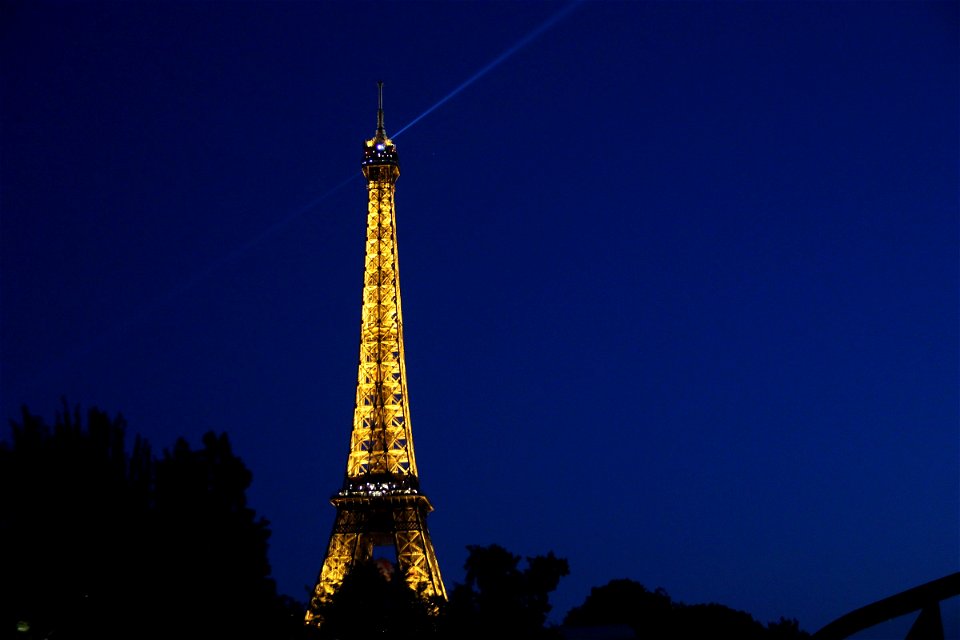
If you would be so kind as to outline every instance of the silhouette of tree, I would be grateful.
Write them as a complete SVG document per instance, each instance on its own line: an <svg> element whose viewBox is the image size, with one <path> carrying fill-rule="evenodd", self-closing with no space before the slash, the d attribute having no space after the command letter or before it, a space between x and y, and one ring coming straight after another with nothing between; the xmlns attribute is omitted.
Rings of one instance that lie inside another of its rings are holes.
<svg viewBox="0 0 960 640"><path fill-rule="evenodd" d="M769 622L767 626L768 635L766 636L771 640L797 640L811 637L809 633L800 629L799 621L795 619L788 619L781 616L778 621Z"/></svg>
<svg viewBox="0 0 960 640"><path fill-rule="evenodd" d="M232 452L226 435L206 434L202 449L192 450L182 438L158 460L143 439L137 437L130 455L125 450L126 421L95 409L88 410L85 429L78 408L71 412L65 403L52 429L24 408L20 423L13 422L10 443L0 443L0 547L5 555L0 580L0 637L21 625L21 637L88 638L187 638L262 635L285 638L300 626L301 606L277 595L267 560L268 523L246 505L245 493L252 474Z"/></svg>
<svg viewBox="0 0 960 640"><path fill-rule="evenodd" d="M156 464L152 528L158 544L152 558L154 579L147 585L154 599L175 605L176 615L160 616L159 629L177 638L188 627L196 637L222 636L233 628L237 633L248 634L258 629L269 630L276 593L267 558L268 523L246 505L245 493L253 476L232 452L226 434L218 436L211 432L202 437L203 449L192 450L182 438Z"/></svg>
<svg viewBox="0 0 960 640"><path fill-rule="evenodd" d="M564 620L564 625L574 627L626 625L633 629L635 637L654 640L673 638L719 638L734 637L743 640L799 640L810 635L800 630L798 621L782 619L765 627L749 614L716 603L688 605L673 601L661 587L652 592L639 583L628 579L618 579L600 587L593 588L583 604L570 610Z"/></svg>
<svg viewBox="0 0 960 640"><path fill-rule="evenodd" d="M454 586L443 617L441 628L444 636L460 638L503 637L543 638L556 637L555 631L543 627L550 609L549 593L555 590L561 578L569 573L568 563L551 552L546 555L527 558L527 568L520 570L519 558L498 545L485 546L468 546L469 554L465 566L467 583Z"/></svg>
<svg viewBox="0 0 960 640"><path fill-rule="evenodd" d="M401 573L376 561L369 561L356 564L345 577L340 587L328 601L320 605L317 610L323 621L314 637L323 639L362 640L377 637L387 637L403 639L424 638L434 635L436 620L431 613L431 603L408 586Z"/></svg>
<svg viewBox="0 0 960 640"><path fill-rule="evenodd" d="M21 424L12 423L12 443L0 445L0 540L5 557L0 600L5 631L22 621L33 626L36 637L45 637L47 631L62 629L66 625L79 630L87 628L92 607L122 592L116 586L129 584L130 563L122 561L133 552L133 540L138 536L145 508L136 508L150 487L143 476L129 473L135 467L141 471L149 458L149 448L138 440L133 457L127 458L124 448L125 423L120 415L113 419L95 409L88 412L88 429L83 429L79 409L71 413L65 405L52 430L41 419L24 410Z"/></svg>
<svg viewBox="0 0 960 640"><path fill-rule="evenodd" d="M603 586L593 588L583 604L570 610L564 618L564 624L570 626L598 626L623 624L631 627L639 637L663 637L669 632L670 622L673 606L670 596L661 587L651 592L638 582L627 579L616 579Z"/></svg>
<svg viewBox="0 0 960 640"><path fill-rule="evenodd" d="M766 636L766 629L749 614L715 603L708 604L680 605L674 608L672 630L680 637L733 637L745 640L763 640Z"/></svg>

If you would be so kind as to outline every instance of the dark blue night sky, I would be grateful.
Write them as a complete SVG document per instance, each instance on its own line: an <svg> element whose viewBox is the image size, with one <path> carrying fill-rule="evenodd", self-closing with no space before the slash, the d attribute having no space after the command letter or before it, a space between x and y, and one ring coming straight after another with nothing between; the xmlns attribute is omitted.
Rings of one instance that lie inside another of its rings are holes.
<svg viewBox="0 0 960 640"><path fill-rule="evenodd" d="M359 168L362 141L375 131L376 80L384 79L387 132L397 132L514 46L514 52L396 138L403 170L397 189L398 230L412 423L422 484L437 508L429 523L448 586L462 580L466 545L498 543L521 555L557 552L572 568L554 597L556 621L598 584L626 576L688 603L718 601L767 621L790 616L811 632L850 610L960 569L960 443L958 383L958 3L908 2L585 2L527 40L568 5L555 3L5 2L0 7L2 106L0 197L0 380L2 419L17 417L21 403L51 420L60 399L121 413L158 448L223 429L254 474L251 505L272 522L271 559L280 590L303 600L320 567L335 509L326 500L341 485L356 382L366 196ZM958 631L956 599L943 608L949 630Z"/></svg>

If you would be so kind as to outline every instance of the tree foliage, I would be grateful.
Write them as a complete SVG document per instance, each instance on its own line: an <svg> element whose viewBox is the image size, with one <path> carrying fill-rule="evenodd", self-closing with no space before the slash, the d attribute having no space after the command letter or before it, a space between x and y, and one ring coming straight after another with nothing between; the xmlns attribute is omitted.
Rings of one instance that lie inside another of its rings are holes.
<svg viewBox="0 0 960 640"><path fill-rule="evenodd" d="M425 638L434 635L436 619L432 609L439 603L432 603L410 588L399 570L385 570L384 564L374 561L357 563L345 577L340 587L328 601L321 603L316 612L323 621L319 629L313 636L321 639L358 640L380 637L403 639Z"/></svg>
<svg viewBox="0 0 960 640"><path fill-rule="evenodd" d="M616 579L603 586L593 588L583 604L570 610L564 620L564 625L579 626L626 625L631 627L639 634L642 627L643 633L641 637L664 637L669 631L673 603L667 593L661 587L651 592L638 582L627 579Z"/></svg>
<svg viewBox="0 0 960 640"><path fill-rule="evenodd" d="M245 494L252 475L232 451L226 435L206 434L199 449L192 449L184 439L156 457L145 440L137 437L129 454L125 449L126 422L91 408L84 427L79 409L69 410L65 403L52 428L24 409L20 422L13 422L11 442L0 445L0 546L5 556L0 582L0 636L17 627L29 629L20 637L99 638L222 637L269 631L274 638L293 626L297 604L277 596L267 559L268 523L247 506Z"/></svg>
<svg viewBox="0 0 960 640"><path fill-rule="evenodd" d="M801 630L796 620L781 619L764 626L747 613L714 603L690 605L673 601L661 587L651 592L638 582L627 579L616 579L602 586L593 588L583 604L570 610L564 620L565 625L575 627L626 625L633 629L635 637L653 640L663 640L675 638L721 638L734 637L743 640L799 640L810 636Z"/></svg>
<svg viewBox="0 0 960 640"><path fill-rule="evenodd" d="M546 556L527 557L527 568L519 568L520 558L498 545L484 546L468 546L469 554L465 564L466 582L453 588L442 622L441 628L445 636L463 638L498 637L522 637L527 638L550 637L553 631L544 627L550 609L549 595L558 586L560 579L570 573L566 559L558 558L550 551Z"/></svg>

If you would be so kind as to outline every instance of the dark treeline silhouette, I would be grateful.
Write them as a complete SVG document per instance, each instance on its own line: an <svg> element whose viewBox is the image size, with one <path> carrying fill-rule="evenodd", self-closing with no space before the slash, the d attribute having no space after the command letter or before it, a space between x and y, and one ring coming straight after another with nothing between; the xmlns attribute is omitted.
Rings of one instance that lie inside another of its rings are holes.
<svg viewBox="0 0 960 640"><path fill-rule="evenodd" d="M139 638L144 640L243 637L283 640L302 639L435 638L440 640L515 637L543 640L591 636L591 631L646 639L735 637L744 640L791 640L807 637L794 619L763 625L746 613L716 604L689 605L672 601L662 588L651 592L634 580L617 580L593 589L582 605L569 611L561 628L548 624L549 596L569 572L568 561L551 553L522 559L498 545L468 547L464 582L451 587L448 601L425 599L408 588L399 570L381 561L357 564L336 593L318 611L324 621L320 628L303 626L303 605L276 592L268 561L269 523L247 505L245 494L253 475L232 451L227 436L208 432L196 450L181 438L157 456L139 435L128 452L125 421L93 408L83 415L64 404L52 427L25 409L19 421L12 421L9 440L0 444L0 637L64 640Z"/></svg>
<svg viewBox="0 0 960 640"><path fill-rule="evenodd" d="M595 627L620 625L631 629L637 638L661 639L678 638L737 638L741 640L790 640L809 637L808 633L801 631L796 620L781 618L764 626L749 614L715 603L689 605L673 601L661 587L651 592L638 582L627 579L618 579L600 587L593 588L582 605L574 608L565 616L564 625L571 627Z"/></svg>
<svg viewBox="0 0 960 640"><path fill-rule="evenodd" d="M673 601L662 588L651 592L638 582L622 578L593 589L582 605L569 611L562 627L548 625L549 596L568 573L568 562L551 554L527 558L527 567L520 569L520 558L496 544L487 547L471 546L465 566L467 582L453 586L448 603L424 601L408 588L400 576L383 570L383 565L375 562L358 565L345 579L341 589L318 611L324 620L320 628L309 633L320 640L359 640L372 637L462 639L510 637L561 640L566 637L631 637L652 640L670 640L681 638L759 640L797 640L810 637L795 620L783 619L763 625L749 614L715 603L689 605Z"/></svg>
<svg viewBox="0 0 960 640"><path fill-rule="evenodd" d="M548 595L557 588L561 578L569 574L567 559L558 558L551 552L544 556L527 557L525 569L519 567L520 557L497 545L486 546L468 546L469 553L465 565L466 583L454 585L440 627L443 636L454 638L484 638L511 636L535 639L557 637L544 625L551 608Z"/></svg>
<svg viewBox="0 0 960 640"><path fill-rule="evenodd" d="M555 630L544 627L550 608L549 593L556 589L560 578L568 574L567 561L551 554L527 558L527 567L520 569L520 558L497 545L485 547L471 546L465 566L467 582L453 586L448 601L422 599L405 584L402 573L396 570L384 570L383 562L373 561L356 565L345 578L342 585L329 601L321 605L318 611L323 621L318 630L310 630L307 635L324 640L361 640L373 637L459 639L513 637L531 639L561 638Z"/></svg>
<svg viewBox="0 0 960 640"><path fill-rule="evenodd" d="M15 628L19 638L132 638L289 637L300 626L300 605L277 595L267 558L268 523L247 506L245 494L252 474L232 452L227 436L206 433L198 450L181 439L157 457L143 438L136 437L129 453L125 447L126 427L124 420L95 409L88 410L85 426L79 409L70 410L65 403L52 428L24 408L20 422L13 421L10 441L0 444L0 547L4 556L0 573L0 637L10 637Z"/></svg>

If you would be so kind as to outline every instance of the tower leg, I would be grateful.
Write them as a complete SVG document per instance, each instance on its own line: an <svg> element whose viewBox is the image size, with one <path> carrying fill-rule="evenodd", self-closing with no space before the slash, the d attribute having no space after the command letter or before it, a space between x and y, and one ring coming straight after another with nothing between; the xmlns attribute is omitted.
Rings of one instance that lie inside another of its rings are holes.
<svg viewBox="0 0 960 640"><path fill-rule="evenodd" d="M436 597L447 598L432 543L426 525L426 510L419 504L402 500L400 503L339 506L324 562L305 619L308 624L319 624L318 610L320 605L332 597L353 565L372 559L374 547L380 545L393 545L396 557L397 566L409 587L424 598L431 599Z"/></svg>

